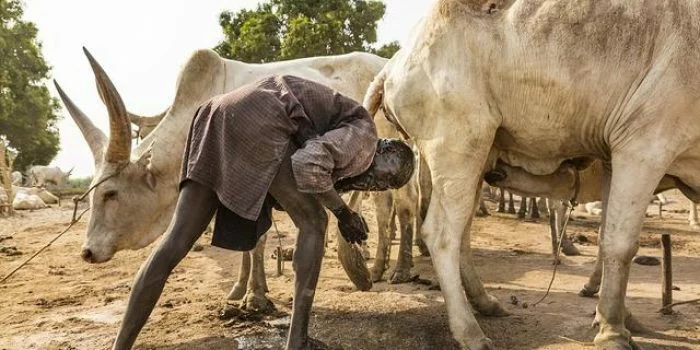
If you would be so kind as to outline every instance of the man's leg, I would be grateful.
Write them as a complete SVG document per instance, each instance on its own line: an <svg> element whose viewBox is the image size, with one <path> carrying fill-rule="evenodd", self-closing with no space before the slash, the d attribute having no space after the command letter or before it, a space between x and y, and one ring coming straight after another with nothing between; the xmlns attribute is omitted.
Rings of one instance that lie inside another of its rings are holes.
<svg viewBox="0 0 700 350"><path fill-rule="evenodd" d="M182 189L180 193L174 215L164 237L138 272L129 299L126 312L121 324L113 349L131 349L139 333L149 316L162 292L165 283L172 270L186 255L207 226L217 208L218 202L215 192L206 187L190 180Z"/></svg>
<svg viewBox="0 0 700 350"><path fill-rule="evenodd" d="M299 192L291 168L290 150L287 154L270 188L270 193L284 209L299 229L293 260L293 266L295 274L292 318L287 343L287 350L316 349L315 342L308 338L309 315L312 305L320 271L324 249L324 237L328 221L328 217L322 205L313 195Z"/></svg>

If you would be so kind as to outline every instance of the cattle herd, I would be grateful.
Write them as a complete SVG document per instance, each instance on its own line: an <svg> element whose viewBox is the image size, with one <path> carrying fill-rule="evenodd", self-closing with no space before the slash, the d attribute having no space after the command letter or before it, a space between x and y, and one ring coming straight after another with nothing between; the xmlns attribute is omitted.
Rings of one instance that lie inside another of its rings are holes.
<svg viewBox="0 0 700 350"><path fill-rule="evenodd" d="M230 91L269 74L291 74L318 81L362 103L374 117L380 137L403 138L414 147L418 165L411 182L401 189L372 194L377 220L378 244L370 274L356 286L363 289L386 277L391 228L397 221L401 243L396 266L388 280L395 283L411 281L413 244L431 258L447 309L450 332L462 349L492 349L492 343L476 321L474 310L483 315L507 315L500 302L485 289L473 263L469 232L475 213L484 213L483 194L500 192L502 201L513 194L542 199L538 206L547 206L555 258L567 202L598 202L585 208L601 217L598 263L580 294L600 296L594 322L600 327L594 343L598 349L634 349L626 324L632 319L625 302L631 260L635 254L645 211L653 196L668 189L679 189L692 203L699 201L700 179L700 63L700 8L695 1L610 1L436 0L431 12L416 25L407 44L389 60L365 52L256 64L224 59L208 49L195 50L180 70L174 99L164 112L151 118L130 113L97 61L85 50L93 68L110 121L109 136L96 127L56 82L60 97L90 147L96 167L90 201L91 213L81 255L88 264L110 261L118 251L140 249L154 242L166 229L173 214L187 132L197 107L212 97ZM64 186L70 173L54 167L34 166L24 173L12 172L16 209L37 209L58 200L44 185ZM255 310L270 305L264 267L264 236L256 249L243 256L239 278L227 297ZM574 255L580 252L563 235L564 254ZM347 275L364 276L358 268L347 264ZM691 224L696 224L694 203L691 207Z"/></svg>
<svg viewBox="0 0 700 350"><path fill-rule="evenodd" d="M19 171L11 171L11 181L13 196L12 204L9 203L10 199L4 188L0 188L0 204L5 204L10 205L16 210L33 210L46 208L48 204L57 204L60 199L45 186L50 185L56 191L60 191L67 183L73 169L65 172L58 167L40 166L38 165L29 167L24 174Z"/></svg>

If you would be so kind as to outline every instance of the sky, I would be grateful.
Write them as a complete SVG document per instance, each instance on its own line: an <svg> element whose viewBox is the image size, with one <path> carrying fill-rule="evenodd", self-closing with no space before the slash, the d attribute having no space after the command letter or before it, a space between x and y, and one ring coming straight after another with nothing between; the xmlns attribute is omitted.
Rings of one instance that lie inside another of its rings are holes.
<svg viewBox="0 0 700 350"><path fill-rule="evenodd" d="M42 45L44 57L52 68L51 75L78 106L99 127L109 135L107 113L98 95L91 69L82 51L84 45L107 72L120 93L128 109L134 113L145 115L154 115L164 110L173 99L177 74L181 65L192 51L201 48L212 48L224 37L218 22L218 15L224 10L236 11L243 8L254 8L259 0L203 0L199 1L177 0L131 0L109 1L81 0L24 0L25 8L24 19L35 23L39 29L38 38ZM79 130L64 108L58 113L63 117L59 124L61 150L51 164L66 170L74 167L73 176L78 177L93 175L94 169L92 155ZM387 7L385 16L378 26L378 44L395 40L404 43L414 25L430 8L433 0L384 0ZM50 79L47 83L52 96L59 97Z"/></svg>

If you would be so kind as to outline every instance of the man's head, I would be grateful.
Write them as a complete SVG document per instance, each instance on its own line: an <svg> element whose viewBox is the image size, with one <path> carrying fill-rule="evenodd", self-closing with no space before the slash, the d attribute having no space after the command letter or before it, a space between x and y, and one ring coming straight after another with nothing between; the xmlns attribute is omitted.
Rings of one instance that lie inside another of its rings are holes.
<svg viewBox="0 0 700 350"><path fill-rule="evenodd" d="M336 190L343 192L355 190L364 191L381 191L399 188L407 184L410 179L415 167L415 156L413 150L407 144L400 140L396 139L380 139L378 142L376 152L371 165L366 171L359 175L339 181L335 185Z"/></svg>

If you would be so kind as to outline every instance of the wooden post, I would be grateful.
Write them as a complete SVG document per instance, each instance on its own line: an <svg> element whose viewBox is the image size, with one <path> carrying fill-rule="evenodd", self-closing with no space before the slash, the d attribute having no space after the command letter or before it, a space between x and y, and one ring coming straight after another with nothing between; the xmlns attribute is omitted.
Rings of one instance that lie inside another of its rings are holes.
<svg viewBox="0 0 700 350"><path fill-rule="evenodd" d="M661 241L663 252L662 270L663 272L662 295L662 312L665 314L671 314L674 312L670 307L665 308L672 303L672 291L673 287L672 282L672 256L671 239L669 234L662 234Z"/></svg>
<svg viewBox="0 0 700 350"><path fill-rule="evenodd" d="M6 148L5 139L0 137L0 184L2 184L8 199L7 207L9 215L12 216L14 212L13 206L14 196L12 184L11 175L14 159L12 155L8 154L6 159Z"/></svg>
<svg viewBox="0 0 700 350"><path fill-rule="evenodd" d="M277 249L276 247L277 255L277 276L282 276L283 274L283 259L282 255L283 251L282 252L282 247L278 245Z"/></svg>

